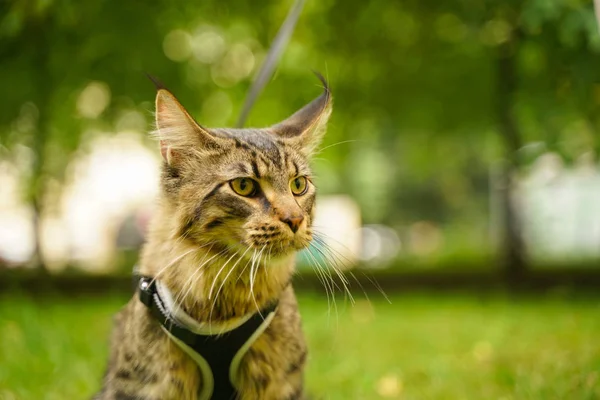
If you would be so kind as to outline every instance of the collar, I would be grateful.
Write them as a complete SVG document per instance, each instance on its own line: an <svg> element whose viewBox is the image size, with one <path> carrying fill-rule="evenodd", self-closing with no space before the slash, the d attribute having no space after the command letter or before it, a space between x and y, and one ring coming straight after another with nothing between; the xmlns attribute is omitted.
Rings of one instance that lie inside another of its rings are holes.
<svg viewBox="0 0 600 400"><path fill-rule="evenodd" d="M221 399L233 399L237 397L236 382L240 363L243 356L252 344L268 326L274 317L277 310L278 301L273 302L258 312L241 318L232 323L226 324L213 324L201 323L194 319L176 304L171 293L165 285L153 278L140 275L138 283L140 301L148 308L152 316L160 323L162 328L173 341L197 363L203 378L202 390L198 395L198 400Z"/></svg>

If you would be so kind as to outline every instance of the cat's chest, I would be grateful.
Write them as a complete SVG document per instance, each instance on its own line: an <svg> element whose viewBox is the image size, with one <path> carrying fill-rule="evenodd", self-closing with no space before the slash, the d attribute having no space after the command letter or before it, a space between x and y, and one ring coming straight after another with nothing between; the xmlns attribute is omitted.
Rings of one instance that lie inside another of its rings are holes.
<svg viewBox="0 0 600 400"><path fill-rule="evenodd" d="M297 358L294 353L298 354L306 350L296 351L281 342L271 340L275 332L271 332L267 335L260 335L241 355L238 365L229 364L226 372L222 366L210 365L204 357L192 356L179 346L169 345L172 360L171 364L178 367L169 370L165 377L165 382L167 387L163 387L162 398L205 400L230 398L230 394L224 386L231 381L235 382L232 393L238 396L232 398L247 399L276 399L281 398L281 393L292 393L297 385L293 376L291 380L285 375ZM291 345L300 348L298 343ZM173 398L166 395L176 394Z"/></svg>
<svg viewBox="0 0 600 400"><path fill-rule="evenodd" d="M189 335L193 332L171 329L169 325L161 327L172 342L195 363L200 384L197 390L197 400L226 399L239 398L241 382L239 378L242 369L248 369L248 365L252 364L258 356L257 349L264 345L259 345L250 351L255 342L259 339L268 328L276 313L276 306L269 310L250 319L235 329L225 333L209 335L195 334ZM271 362L270 367L275 366Z"/></svg>
<svg viewBox="0 0 600 400"><path fill-rule="evenodd" d="M147 386L145 392L152 391L150 398L171 399L187 399L206 400L228 398L251 399L276 399L287 398L301 390L303 368L306 357L306 346L301 329L299 312L292 289L288 288L271 308L265 308L254 319L250 318L235 329L220 335L210 335L209 342L202 343L207 337L206 333L199 333L197 325L192 331L196 338L174 333L168 320L160 318L155 308L166 304L158 300L169 296L150 296L155 300L150 301L141 296L142 301L136 303L137 314L142 317L139 334L147 340L138 343L140 349L145 348L148 352L142 361L161 379L151 388ZM228 335L238 335L238 340L222 339ZM250 327L245 332L243 327Z"/></svg>

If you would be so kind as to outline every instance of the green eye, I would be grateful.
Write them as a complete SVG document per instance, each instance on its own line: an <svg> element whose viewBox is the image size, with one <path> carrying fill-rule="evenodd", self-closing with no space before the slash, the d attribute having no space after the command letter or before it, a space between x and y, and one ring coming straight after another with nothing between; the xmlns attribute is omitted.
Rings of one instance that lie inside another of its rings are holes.
<svg viewBox="0 0 600 400"><path fill-rule="evenodd" d="M296 178L292 180L290 185L292 193L297 196L305 194L308 188L307 179L306 177L302 176Z"/></svg>
<svg viewBox="0 0 600 400"><path fill-rule="evenodd" d="M233 190L239 195L246 197L250 197L256 194L258 187L257 182L249 178L237 178L231 181L230 180L230 185Z"/></svg>

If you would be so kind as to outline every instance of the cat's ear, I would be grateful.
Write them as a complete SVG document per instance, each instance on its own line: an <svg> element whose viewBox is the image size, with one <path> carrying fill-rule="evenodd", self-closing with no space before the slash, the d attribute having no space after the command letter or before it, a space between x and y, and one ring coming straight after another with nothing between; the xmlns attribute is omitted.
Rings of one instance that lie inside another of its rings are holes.
<svg viewBox="0 0 600 400"><path fill-rule="evenodd" d="M332 107L332 99L329 87L322 75L316 73L317 77L321 80L325 91L317 98L305 106L285 120L271 127L272 132L279 136L298 143L300 147L307 155L311 155L319 145L325 133L327 122L331 113Z"/></svg>
<svg viewBox="0 0 600 400"><path fill-rule="evenodd" d="M171 92L164 88L158 88L156 99L156 134L160 142L160 146L161 154L167 163L172 164L184 153L188 153L191 151L200 151L218 146L218 139L212 135L209 131L198 124L189 114Z"/></svg>

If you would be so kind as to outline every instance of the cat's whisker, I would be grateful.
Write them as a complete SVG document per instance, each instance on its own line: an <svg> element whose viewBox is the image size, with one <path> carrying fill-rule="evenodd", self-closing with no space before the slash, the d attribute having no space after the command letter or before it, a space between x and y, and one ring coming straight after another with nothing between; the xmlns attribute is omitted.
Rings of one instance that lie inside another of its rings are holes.
<svg viewBox="0 0 600 400"><path fill-rule="evenodd" d="M249 276L250 293L249 291L248 296L249 299L252 294L252 290L253 290L252 286L253 286L252 276L254 269L255 262L256 258L257 250L255 247L253 253L251 260Z"/></svg>
<svg viewBox="0 0 600 400"><path fill-rule="evenodd" d="M254 277L256 280L256 275L258 271L258 270L263 263L266 262L266 258L265 260L262 259L264 251L267 247L267 244L265 244L261 249L258 255L259 259L258 258L257 268L256 268Z"/></svg>
<svg viewBox="0 0 600 400"><path fill-rule="evenodd" d="M246 263L243 269L241 270L236 279L236 281L239 281L242 277L245 271L247 270L248 266L252 260L252 257L250 257ZM251 247L247 248L250 249L250 248ZM255 250L256 252L256 249Z"/></svg>
<svg viewBox="0 0 600 400"><path fill-rule="evenodd" d="M200 268L197 268L192 274L185 282L181 289L180 289L176 295L174 302L177 307L179 307L179 299L182 294L187 291L188 284L191 288L193 286L194 278L196 274L200 271ZM212 244L211 246L206 253L204 253L199 263L203 263L212 249Z"/></svg>
<svg viewBox="0 0 600 400"><path fill-rule="evenodd" d="M330 264L330 265L335 271L345 287L350 284L349 280L344 276L343 270L347 268L351 262L344 255L340 253L336 254L335 250L330 246L321 238L316 234L314 238L315 245L315 249L321 253ZM340 259L343 257L345 260Z"/></svg>
<svg viewBox="0 0 600 400"><path fill-rule="evenodd" d="M234 252L219 270L213 279L209 292L208 297L209 301L211 299L214 288L218 280L218 278L221 273L226 267L231 260L240 252L238 251Z"/></svg>
<svg viewBox="0 0 600 400"><path fill-rule="evenodd" d="M328 315L330 314L331 306L329 294L329 290L323 274L321 270L315 265L313 261L309 259L310 265L313 269L317 275L317 277L319 281L323 286L325 290L328 307L327 306Z"/></svg>
<svg viewBox="0 0 600 400"><path fill-rule="evenodd" d="M321 245L328 253L332 259L337 260L337 262L345 266L352 262L344 255L337 250L328 245L324 240L316 235L315 238L315 242ZM349 274L354 280L360 288L366 298L370 303L370 299L363 285L352 271L346 270L348 271L339 271L342 275ZM387 295L380 289L382 295L387 298ZM350 283L347 279L346 282L349 286ZM344 260L343 262L342 257Z"/></svg>
<svg viewBox="0 0 600 400"><path fill-rule="evenodd" d="M352 276L354 280L360 288L368 302L368 303L372 303L371 302L370 298L366 290L362 284L358 279L352 270L347 272L350 276Z"/></svg>
<svg viewBox="0 0 600 400"><path fill-rule="evenodd" d="M313 264L317 270L321 271L325 288L326 288L326 293L328 300L328 317L329 319L331 308L331 304L329 301L329 295L327 295L328 290L331 294L331 302L333 303L335 311L337 316L337 305L335 297L335 292L334 287L331 283L336 284L332 280L331 275L327 276L327 272L325 269L316 258L308 246L307 247L307 253L312 260Z"/></svg>
<svg viewBox="0 0 600 400"><path fill-rule="evenodd" d="M341 283L344 288L350 283L340 267L340 262L338 258L325 247L318 247L323 245L318 243L316 241L313 247L319 254L323 256L327 266L334 270ZM341 288L337 285L335 286L341 290ZM342 267L345 264L341 263Z"/></svg>
<svg viewBox="0 0 600 400"><path fill-rule="evenodd" d="M254 284L258 270L260 267L262 253L266 247L266 245L264 245L257 255L258 263L257 261L256 267L252 268L254 269L254 274L252 274L252 270L251 268L250 277L250 292L258 313L261 317L261 318L265 319L261 312L256 299L253 289ZM254 267L254 262L253 265Z"/></svg>
<svg viewBox="0 0 600 400"><path fill-rule="evenodd" d="M176 297L175 301L175 305L181 309L181 302L185 301L190 292L197 284L199 280L202 276L204 266L217 257L225 253L229 249L225 249L215 254L202 263L196 270L188 280L188 288L182 296L180 295L183 293L183 289L179 292L179 296ZM195 282L194 279L195 275L196 277Z"/></svg>
<svg viewBox="0 0 600 400"><path fill-rule="evenodd" d="M321 263L313 253L310 247L308 249L309 253L313 259L322 269L328 278L330 289L332 294L332 298L337 317L338 310L337 307L337 303L335 295L335 289L342 291L338 284L334 280L332 275L328 268Z"/></svg>
<svg viewBox="0 0 600 400"><path fill-rule="evenodd" d="M253 287L254 286L253 275L257 258L257 254L255 250L252 261L250 269L249 279L250 289L249 295L253 300L256 307L257 311L259 311L259 309L256 301L254 296Z"/></svg>
<svg viewBox="0 0 600 400"><path fill-rule="evenodd" d="M328 307L327 311L328 317L328 322L331 317L332 304L334 304L334 309L336 302L335 295L335 291L333 286L326 272L322 266L316 262L313 257L312 263L315 267L315 270L319 272L325 289L328 302Z"/></svg>
<svg viewBox="0 0 600 400"><path fill-rule="evenodd" d="M352 262L338 250L330 246L325 242L324 237L337 242L345 248L346 246L327 235L322 232L315 231L316 235L315 234L315 239L317 239L317 243L321 243L333 256L339 259L342 258L349 264ZM360 271L363 275L380 293L391 305L391 301L383 289L379 284L374 278L369 276L364 271ZM364 287L360 281L352 271L346 271L346 273L350 274L354 280L358 285L361 289L367 299L370 299Z"/></svg>
<svg viewBox="0 0 600 400"><path fill-rule="evenodd" d="M185 292L188 286L193 287L194 279L195 275L200 271L202 266L203 266L205 261L210 253L212 249L213 245L211 243L211 245L207 251L203 254L202 259L198 262L202 264L201 265L201 266L195 270L185 283L178 293L174 301L177 306L179 305L179 296Z"/></svg>
<svg viewBox="0 0 600 400"><path fill-rule="evenodd" d="M377 288L380 293L390 305L391 304L393 303L391 301L381 286L372 276L368 276L366 273L362 272L361 272L365 278L366 278Z"/></svg>
<svg viewBox="0 0 600 400"><path fill-rule="evenodd" d="M324 238L325 237L335 241L335 239L331 238L327 235L321 232L315 231L315 242L321 245L323 249L327 251L331 258L335 260L344 266L346 266L352 262L343 254L340 251L333 248L327 244ZM349 273L358 285L365 296L370 303L369 297L364 287L352 271L348 271L344 272L340 271L341 274ZM372 281L375 287L376 287L387 300L387 296L383 290L377 285ZM349 280L345 283L349 284ZM340 243L340 245L345 246Z"/></svg>
<svg viewBox="0 0 600 400"><path fill-rule="evenodd" d="M341 282L345 292L348 296L352 304L356 304L354 298L352 295L348 286L349 282L343 273L334 263L337 263L337 260L333 259L330 259L331 255L325 251L317 246L314 246L314 248L318 253L322 255L329 265L334 271Z"/></svg>
<svg viewBox="0 0 600 400"><path fill-rule="evenodd" d="M326 291L327 300L329 305L329 292L327 284L325 281L323 274L322 276L322 272L310 257L308 260L311 267L315 272L316 273L320 283L322 284ZM305 245L304 248L308 253L308 245Z"/></svg>
<svg viewBox="0 0 600 400"><path fill-rule="evenodd" d="M249 246L240 256L237 261L233 264L229 271L225 276L225 277L222 282L215 295L215 298L211 306L211 310L209 316L209 321L212 321L212 315L218 299L219 295L225 284L227 280L231 274L235 269L239 263L244 257L246 253L250 250ZM209 297L210 299L210 294Z"/></svg>
<svg viewBox="0 0 600 400"><path fill-rule="evenodd" d="M331 161L327 159L319 157L313 157L312 160L315 161L322 161L326 162L331 163ZM314 173L312 176L316 176Z"/></svg>
<svg viewBox="0 0 600 400"><path fill-rule="evenodd" d="M338 145L347 143L358 142L359 140L354 139L352 140L346 140L337 142L319 149L314 155L318 155L324 151L325 150ZM314 160L315 158L313 157L312 159Z"/></svg>
<svg viewBox="0 0 600 400"><path fill-rule="evenodd" d="M333 278L333 277L330 271L329 272L329 268L327 268L320 263L319 263L323 268L323 269L328 275L332 284L337 290L342 291L342 289ZM327 257L321 253L323 256L325 261L329 261ZM312 252L309 247L309 252L310 250L312 255ZM331 266L331 264L326 264L327 267L327 265Z"/></svg>
<svg viewBox="0 0 600 400"><path fill-rule="evenodd" d="M191 232L187 231L182 234L177 235L174 239L175 245L182 244L188 237L190 233ZM200 246L203 247L205 246Z"/></svg>
<svg viewBox="0 0 600 400"><path fill-rule="evenodd" d="M334 256L339 264L343 267L348 267L353 262L349 258L338 250L334 248L327 243L325 235L324 235L319 232L315 231L314 236L314 241L320 245Z"/></svg>
<svg viewBox="0 0 600 400"><path fill-rule="evenodd" d="M328 312L330 308L329 291L328 285L323 274L322 270L317 266L312 258L308 259L310 265L316 273L320 283L322 284L326 292L326 294L328 305ZM308 248L309 244L305 244L304 247L308 255ZM310 258L310 253L309 256Z"/></svg>
<svg viewBox="0 0 600 400"><path fill-rule="evenodd" d="M328 245L322 236L328 236L324 234L316 231L314 238L316 243L321 245L323 250L327 251L331 258L337 260L338 263L345 266L351 263L351 262L344 254ZM347 270L345 271L340 271L343 275L348 274L351 276L360 288L368 302L371 303L370 298L367 292L364 287L360 281L352 271ZM387 298L386 294L383 292L381 292L383 296Z"/></svg>
<svg viewBox="0 0 600 400"><path fill-rule="evenodd" d="M316 235L318 237L322 239L328 239L334 242L338 245L343 248L350 253L353 254L352 250L351 250L343 243L337 239L328 234L321 230L319 229L322 228L327 228L325 227L320 226L316 226L312 226L313 231ZM349 259L348 258L344 256L345 259L349 261Z"/></svg>
<svg viewBox="0 0 600 400"><path fill-rule="evenodd" d="M269 246L268 250L268 254L267 254L265 262L267 262L271 261L272 257L273 243L270 243ZM266 274L266 276L268 276L269 270L269 268L265 268Z"/></svg>
<svg viewBox="0 0 600 400"><path fill-rule="evenodd" d="M250 280L250 285L252 296L254 296L253 289L253 288L258 270L260 268L261 258L263 252L266 246L265 244L257 254L253 271L253 273L251 269Z"/></svg>
<svg viewBox="0 0 600 400"><path fill-rule="evenodd" d="M157 279L168 269L179 261L186 256L196 250L197 249L191 249L181 254L175 258L164 267L156 274L155 274L150 283L152 285L155 281Z"/></svg>
<svg viewBox="0 0 600 400"><path fill-rule="evenodd" d="M186 256L193 252L198 250L199 249L207 246L216 243L215 241L211 241L197 248L193 248L181 254L171 261L156 274L154 276L150 283L151 284L163 274L164 272Z"/></svg>
<svg viewBox="0 0 600 400"><path fill-rule="evenodd" d="M326 243L325 239L329 240L336 243L337 245L345 250L349 253L354 255L354 252L348 248L345 244L332 236L320 230L321 227L315 226L313 231L316 237L322 241ZM337 253L349 263L353 263L350 259L338 250L332 248L332 250L336 250Z"/></svg>
<svg viewBox="0 0 600 400"><path fill-rule="evenodd" d="M339 250L331 246L327 242L327 240L333 241L339 246L351 253L353 252L347 248L347 246L338 240L325 233L315 229L314 232L314 238L316 242L320 244L325 248L326 248L338 259L342 266L345 267L355 263Z"/></svg>

